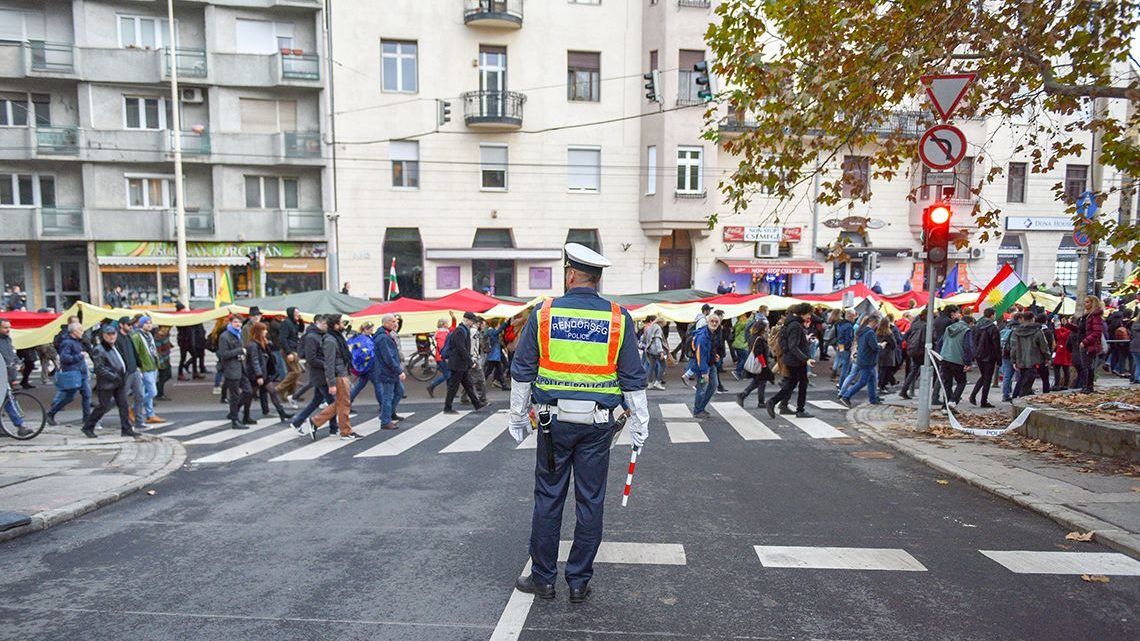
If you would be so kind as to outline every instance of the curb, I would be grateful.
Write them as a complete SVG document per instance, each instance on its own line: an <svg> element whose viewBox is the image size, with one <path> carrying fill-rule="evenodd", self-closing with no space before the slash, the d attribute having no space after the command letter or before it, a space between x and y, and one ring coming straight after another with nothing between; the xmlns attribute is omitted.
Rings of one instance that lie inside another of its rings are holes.
<svg viewBox="0 0 1140 641"><path fill-rule="evenodd" d="M61 507L31 515L31 524L0 532L0 543L11 540L32 532L43 530L60 524L120 500L147 486L162 480L181 467L186 460L186 450L178 440L159 437L153 437L144 441L125 444L124 450L133 446L137 450L141 445L154 444L158 449L154 459L161 459L164 454L167 460L162 466L115 489L106 491ZM122 453L113 460L118 463Z"/></svg>
<svg viewBox="0 0 1140 641"><path fill-rule="evenodd" d="M1123 530L1114 525L1060 504L1048 502L1039 497L999 483L950 463L922 452L875 427L864 418L872 413L869 406L861 406L847 411L847 422L870 439L893 449L970 485L1042 515L1070 529L1084 532L1095 531L1094 541L1140 560L1140 535Z"/></svg>

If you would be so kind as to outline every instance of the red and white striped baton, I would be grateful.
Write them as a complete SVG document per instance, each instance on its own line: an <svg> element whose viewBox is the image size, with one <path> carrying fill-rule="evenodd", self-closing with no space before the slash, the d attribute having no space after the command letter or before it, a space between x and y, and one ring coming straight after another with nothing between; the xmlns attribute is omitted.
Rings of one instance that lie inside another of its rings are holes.
<svg viewBox="0 0 1140 641"><path fill-rule="evenodd" d="M631 457L627 475L627 480L624 489L621 506L625 507L627 504L631 489L632 482L636 464L639 448L633 446L631 453Z"/></svg>

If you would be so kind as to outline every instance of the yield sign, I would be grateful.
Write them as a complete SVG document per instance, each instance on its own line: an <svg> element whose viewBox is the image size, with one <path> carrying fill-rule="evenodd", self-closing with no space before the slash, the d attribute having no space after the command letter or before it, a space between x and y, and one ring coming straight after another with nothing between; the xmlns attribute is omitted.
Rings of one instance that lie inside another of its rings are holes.
<svg viewBox="0 0 1140 641"><path fill-rule="evenodd" d="M921 81L935 109L943 121L948 120L965 94L969 86L976 79L976 74L972 73L965 74L933 75L922 76Z"/></svg>

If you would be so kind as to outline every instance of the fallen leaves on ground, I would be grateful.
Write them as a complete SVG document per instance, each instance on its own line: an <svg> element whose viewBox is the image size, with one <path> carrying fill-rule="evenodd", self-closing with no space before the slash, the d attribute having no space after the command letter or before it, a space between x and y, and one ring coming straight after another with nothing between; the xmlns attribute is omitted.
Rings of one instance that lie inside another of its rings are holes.
<svg viewBox="0 0 1140 641"><path fill-rule="evenodd" d="M1066 540L1072 541L1089 542L1093 540L1095 531L1091 531L1083 533L1076 531L1068 533L1065 537Z"/></svg>
<svg viewBox="0 0 1140 641"><path fill-rule="evenodd" d="M1097 409L1102 403L1121 402L1140 406L1140 389L1133 387L1104 389L1090 394L1080 393L1053 393L1034 396L1033 401L1061 410L1080 414L1085 417L1100 420L1140 424L1140 410Z"/></svg>
<svg viewBox="0 0 1140 641"><path fill-rule="evenodd" d="M1107 576L1103 575L1096 575L1082 574L1081 579L1087 582L1108 583L1111 581Z"/></svg>
<svg viewBox="0 0 1140 641"><path fill-rule="evenodd" d="M948 485L949 481L945 479L937 479L936 482L941 485Z"/></svg>

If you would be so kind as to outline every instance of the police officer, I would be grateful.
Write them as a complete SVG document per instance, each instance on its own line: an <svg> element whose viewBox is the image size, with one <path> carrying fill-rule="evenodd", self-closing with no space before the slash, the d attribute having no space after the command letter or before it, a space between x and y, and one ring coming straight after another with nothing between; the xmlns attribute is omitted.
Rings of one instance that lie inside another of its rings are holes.
<svg viewBox="0 0 1140 641"><path fill-rule="evenodd" d="M518 577L515 588L545 599L554 599L562 510L573 468L577 522L565 572L572 603L581 603L589 596L593 562L601 542L603 513L614 412L625 405L630 413L628 424L633 448L641 448L648 435L648 413L645 372L638 354L636 331L629 312L597 295L602 269L611 265L609 260L579 243L565 245L565 296L547 301L534 310L523 329L511 369L511 406L508 425L511 435L521 444L531 426L529 414L533 405L539 434L535 472L534 507L529 548L532 561L532 574Z"/></svg>

